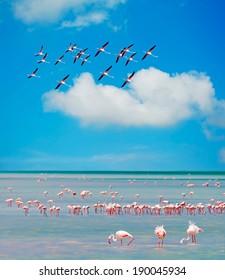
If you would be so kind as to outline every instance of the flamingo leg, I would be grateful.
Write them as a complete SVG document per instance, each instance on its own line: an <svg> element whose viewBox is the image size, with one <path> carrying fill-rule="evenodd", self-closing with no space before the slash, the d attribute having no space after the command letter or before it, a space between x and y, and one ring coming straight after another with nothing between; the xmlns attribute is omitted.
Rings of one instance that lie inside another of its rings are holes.
<svg viewBox="0 0 225 280"><path fill-rule="evenodd" d="M134 238L133 236L131 240L127 245L128 247L134 239Z"/></svg>
<svg viewBox="0 0 225 280"><path fill-rule="evenodd" d="M122 238L120 242L120 243L122 247Z"/></svg>

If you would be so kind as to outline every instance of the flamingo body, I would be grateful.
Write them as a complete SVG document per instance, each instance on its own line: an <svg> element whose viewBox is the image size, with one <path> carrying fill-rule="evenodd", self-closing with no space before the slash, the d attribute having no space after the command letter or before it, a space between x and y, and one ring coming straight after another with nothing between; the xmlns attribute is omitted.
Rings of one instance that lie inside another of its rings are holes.
<svg viewBox="0 0 225 280"><path fill-rule="evenodd" d="M65 86L65 82L67 78L68 78L70 74L67 75L67 76L62 79L56 87L55 90L58 89L63 83Z"/></svg>
<svg viewBox="0 0 225 280"><path fill-rule="evenodd" d="M136 52L132 54L127 60L125 65L126 67L131 60L132 60L136 62L138 61L133 60L133 58L137 53Z"/></svg>
<svg viewBox="0 0 225 280"><path fill-rule="evenodd" d="M102 79L104 76L108 76L112 78L113 78L113 76L109 76L108 73L112 67L111 65L110 67L105 70L99 78L98 81Z"/></svg>
<svg viewBox="0 0 225 280"><path fill-rule="evenodd" d="M116 236L113 235L115 234L111 234L108 238L108 243L111 244L111 237L115 243L116 241L120 240L121 247L122 245L122 240L125 238L130 238L132 239L128 242L127 246L131 245L130 244L134 239L134 237L129 233L123 230L120 230L116 232Z"/></svg>
<svg viewBox="0 0 225 280"><path fill-rule="evenodd" d="M158 226L156 227L154 232L155 234L158 238L158 246L161 247L159 246L163 247L163 241L166 235L166 229L165 231L163 224L162 226Z"/></svg>
<svg viewBox="0 0 225 280"><path fill-rule="evenodd" d="M55 63L54 65L56 65L60 62L63 63L62 60L64 57L64 55L62 55Z"/></svg>
<svg viewBox="0 0 225 280"><path fill-rule="evenodd" d="M142 59L143 61L148 55L152 55L153 57L152 52L155 48L156 46L155 44L153 47L149 49L150 50L146 52ZM153 56L156 57L158 56Z"/></svg>
<svg viewBox="0 0 225 280"><path fill-rule="evenodd" d="M97 53L95 54L95 58L97 56L102 52L104 52L110 54L110 53L105 51L105 48L109 43L110 42L106 42L102 47L98 49Z"/></svg>
<svg viewBox="0 0 225 280"><path fill-rule="evenodd" d="M38 68L36 68L33 73L29 74L28 77L29 78L36 77L40 78L41 77L36 75L36 74L38 70Z"/></svg>
<svg viewBox="0 0 225 280"><path fill-rule="evenodd" d="M135 73L135 70L125 81L122 85L121 88L125 86L128 82L131 82L131 80Z"/></svg>
<svg viewBox="0 0 225 280"><path fill-rule="evenodd" d="M39 52L36 54L34 55L37 56L42 56L43 54L43 45L42 45Z"/></svg>
<svg viewBox="0 0 225 280"><path fill-rule="evenodd" d="M190 237L192 238L191 242L192 240L192 243L196 243L196 234L201 233L199 232L203 232L203 230L196 225L190 221L189 222L189 226L187 230L187 234L189 236L186 238L182 238L180 242L181 243L185 242L183 241L187 241L191 238Z"/></svg>

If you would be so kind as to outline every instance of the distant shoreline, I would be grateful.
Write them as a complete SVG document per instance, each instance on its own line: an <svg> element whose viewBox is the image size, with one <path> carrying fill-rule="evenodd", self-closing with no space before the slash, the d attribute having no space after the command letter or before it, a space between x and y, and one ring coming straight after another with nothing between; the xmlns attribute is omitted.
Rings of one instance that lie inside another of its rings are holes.
<svg viewBox="0 0 225 280"><path fill-rule="evenodd" d="M225 171L210 171L212 170L206 171L193 171L189 170L185 171L134 171L136 170L132 171L131 170L127 171L113 171L107 170L109 171L97 170L98 171L94 170L93 171L89 170L76 170L72 171L64 170L7 170L1 171L0 169L0 174L7 174L5 173L13 174L11 173L23 174L25 173L30 174L34 173L35 174L45 173L50 174L104 174L108 174L135 175L133 174L142 175L225 175Z"/></svg>

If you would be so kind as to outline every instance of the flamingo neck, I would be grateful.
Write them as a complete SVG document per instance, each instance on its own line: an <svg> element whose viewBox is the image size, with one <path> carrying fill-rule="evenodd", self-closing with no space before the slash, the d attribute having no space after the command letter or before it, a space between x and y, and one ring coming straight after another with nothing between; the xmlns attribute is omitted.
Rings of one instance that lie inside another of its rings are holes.
<svg viewBox="0 0 225 280"><path fill-rule="evenodd" d="M112 235L111 233L110 238L112 238L112 239L115 243L117 241L117 237L116 239L113 233Z"/></svg>

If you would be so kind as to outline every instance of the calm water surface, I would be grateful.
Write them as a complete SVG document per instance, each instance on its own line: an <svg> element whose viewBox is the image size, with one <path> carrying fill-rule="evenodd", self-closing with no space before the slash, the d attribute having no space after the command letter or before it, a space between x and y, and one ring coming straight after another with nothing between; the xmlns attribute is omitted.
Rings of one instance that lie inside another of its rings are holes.
<svg viewBox="0 0 225 280"><path fill-rule="evenodd" d="M200 202L204 204L209 203L211 199L218 201L225 201L225 174L221 173L163 173L137 173L105 173L96 172L82 173L75 172L55 173L9 172L0 174L0 259L26 259L49 259L53 260L62 259L78 259L83 260L100 259L145 259L166 260L187 259L214 260L225 259L225 213L220 215L208 214L191 216L184 213L180 215L164 216L127 214L110 216L104 213L95 214L93 206L96 202L105 203L118 203L122 206L136 201L137 203L154 205L159 203L159 196L163 195L164 199L174 204L183 201L182 193L186 193L186 201L194 205ZM49 210L46 217L42 216L37 208L32 205L29 211L29 216L25 217L23 209L18 208L15 201L19 196L25 204L30 200L38 200L48 207L47 200L53 199L55 206L62 207L58 217L49 215ZM126 230L136 238L130 246L120 247L119 242L113 242L110 246L107 242L107 236L121 229ZM180 239L186 236L189 220L194 222L205 231L197 235L197 244L179 244ZM164 249L157 248L157 239L154 234L155 226L163 224L167 232ZM90 205L90 214L76 216L68 214L67 205ZM64 193L63 197L59 198L56 193L66 190L64 188L69 188L78 195L74 198L71 194ZM90 190L94 195L82 199L79 195L82 190ZM4 201L11 197L14 201L12 207L8 207ZM119 194L112 200L110 191L115 191ZM101 197L100 191L108 191L107 196ZM191 189L186 186L191 182L196 186ZM214 187L217 179L220 183L220 188ZM209 181L209 187L204 188L202 184ZM190 190L195 192L193 198L189 194ZM43 191L48 191L48 196L43 195ZM140 196L138 200L135 196L138 192Z"/></svg>

